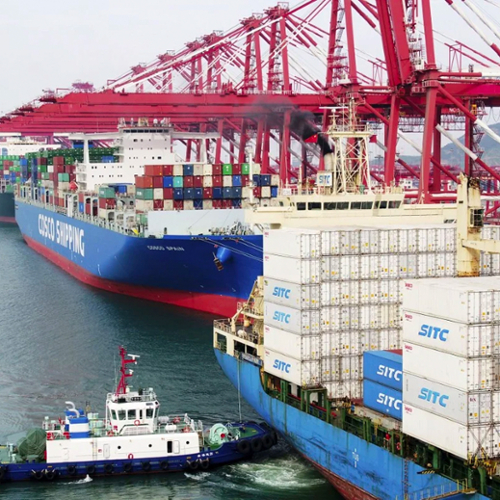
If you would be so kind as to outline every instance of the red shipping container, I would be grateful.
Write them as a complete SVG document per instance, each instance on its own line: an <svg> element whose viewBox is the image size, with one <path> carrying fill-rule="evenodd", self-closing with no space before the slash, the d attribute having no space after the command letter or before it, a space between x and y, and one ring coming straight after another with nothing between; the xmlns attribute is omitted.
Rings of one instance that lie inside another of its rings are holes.
<svg viewBox="0 0 500 500"><path fill-rule="evenodd" d="M54 173L58 173L57 174L61 173L65 173L65 170L64 165L60 164L56 165L54 165Z"/></svg>
<svg viewBox="0 0 500 500"><path fill-rule="evenodd" d="M254 187L253 189L253 193L254 197L259 198L261 197L261 187Z"/></svg>
<svg viewBox="0 0 500 500"><path fill-rule="evenodd" d="M90 204L86 204L85 207L85 212L87 215L91 215L92 214L92 210L91 210L92 208Z"/></svg>
<svg viewBox="0 0 500 500"><path fill-rule="evenodd" d="M163 168L163 176L173 176L173 165L164 165Z"/></svg>
<svg viewBox="0 0 500 500"><path fill-rule="evenodd" d="M174 200L174 210L182 210L184 209L183 200Z"/></svg>
<svg viewBox="0 0 500 500"><path fill-rule="evenodd" d="M153 204L154 210L163 210L164 205L163 200L153 200Z"/></svg>
<svg viewBox="0 0 500 500"><path fill-rule="evenodd" d="M80 193L79 192L78 197L79 202L84 202L84 193Z"/></svg>
<svg viewBox="0 0 500 500"><path fill-rule="evenodd" d="M149 176L137 176L135 179L135 183L136 187L144 189L153 188L153 178Z"/></svg>
<svg viewBox="0 0 500 500"><path fill-rule="evenodd" d="M250 180L250 176L248 175L242 175L242 187L247 187L249 184Z"/></svg>
<svg viewBox="0 0 500 500"><path fill-rule="evenodd" d="M188 187L194 187L194 177L192 176L184 176L183 179L183 186L184 188Z"/></svg>
<svg viewBox="0 0 500 500"><path fill-rule="evenodd" d="M70 182L72 182L76 181L76 173L71 173L70 176Z"/></svg>
<svg viewBox="0 0 500 500"><path fill-rule="evenodd" d="M107 199L103 198L99 198L99 208L106 209L111 209L116 207L116 200L113 198L109 198Z"/></svg>
<svg viewBox="0 0 500 500"><path fill-rule="evenodd" d="M222 187L223 183L222 177L221 175L217 175L212 177L212 181L213 187Z"/></svg>
<svg viewBox="0 0 500 500"><path fill-rule="evenodd" d="M204 188L203 191L203 198L206 199L212 199L212 188Z"/></svg>
<svg viewBox="0 0 500 500"><path fill-rule="evenodd" d="M54 157L53 158L53 165L55 166L64 165L64 157L62 156L56 156Z"/></svg>
<svg viewBox="0 0 500 500"><path fill-rule="evenodd" d="M214 209L218 209L222 208L222 200L213 200L212 205Z"/></svg>
<svg viewBox="0 0 500 500"><path fill-rule="evenodd" d="M212 171L213 169L213 174L214 176L218 176L222 175L222 165L218 164L219 165L213 165Z"/></svg>
<svg viewBox="0 0 500 500"><path fill-rule="evenodd" d="M54 173L49 173L49 179L50 181L54 181L55 176Z"/></svg>
<svg viewBox="0 0 500 500"><path fill-rule="evenodd" d="M222 204L222 207L220 208L232 208L232 200L228 199L224 199L226 200L221 200Z"/></svg>
<svg viewBox="0 0 500 500"><path fill-rule="evenodd" d="M232 174L235 175L241 175L242 169L240 164L234 164L232 168Z"/></svg>
<svg viewBox="0 0 500 500"><path fill-rule="evenodd" d="M195 176L194 179L194 186L192 187L199 188L203 187L203 177L201 176Z"/></svg>
<svg viewBox="0 0 500 500"><path fill-rule="evenodd" d="M163 195L164 199L173 199L173 188L164 188L163 191Z"/></svg>
<svg viewBox="0 0 500 500"><path fill-rule="evenodd" d="M163 188L163 177L159 176L155 176L154 178L153 176L153 188Z"/></svg>
<svg viewBox="0 0 500 500"><path fill-rule="evenodd" d="M163 174L163 166L161 165L146 165L145 168L145 176L162 176Z"/></svg>

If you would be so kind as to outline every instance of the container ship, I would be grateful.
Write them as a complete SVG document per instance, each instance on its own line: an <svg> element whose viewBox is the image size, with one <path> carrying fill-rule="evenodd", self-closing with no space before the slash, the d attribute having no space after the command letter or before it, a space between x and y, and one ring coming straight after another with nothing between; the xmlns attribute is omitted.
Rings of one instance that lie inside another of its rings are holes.
<svg viewBox="0 0 500 500"><path fill-rule="evenodd" d="M262 235L254 233L244 221L244 210L252 203L272 206L277 202L278 176L259 174L259 165L240 164L211 165L206 160L206 153L199 162L187 163L174 150L178 141L199 138L200 134L175 132L166 122L148 124L146 119L133 124L122 122L117 133L105 136L114 140L114 147L104 154L89 147L89 143L102 137L82 135L78 158L72 149L56 153L27 155L28 164L23 167L16 202L16 219L25 240L35 250L81 281L101 289L218 314L231 315L240 300L247 298L256 277L262 273Z"/></svg>
<svg viewBox="0 0 500 500"><path fill-rule="evenodd" d="M500 288L498 284L500 269L498 258L500 233L497 227L482 227L481 203L468 204L467 195L478 201L478 186L463 179L459 192L463 203L444 206L401 205L394 190L353 189L363 175L359 156L364 148L359 130L332 132L339 158L347 158L327 186L312 193L286 193L280 209L257 208L250 217L263 228L264 271L249 297L230 319L214 321L214 353L223 371L250 405L332 483L347 500L385 499L500 498L498 411L498 349ZM380 216L380 212L398 214L396 221ZM349 141L359 144L349 159ZM314 219L302 216L314 209ZM481 274L477 279L456 276ZM480 255L480 247L492 252Z"/></svg>

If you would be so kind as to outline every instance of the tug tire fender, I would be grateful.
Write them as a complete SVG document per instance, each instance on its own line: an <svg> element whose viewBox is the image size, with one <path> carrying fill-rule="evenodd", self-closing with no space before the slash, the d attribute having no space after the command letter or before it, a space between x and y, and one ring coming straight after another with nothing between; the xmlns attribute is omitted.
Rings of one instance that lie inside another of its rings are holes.
<svg viewBox="0 0 500 500"><path fill-rule="evenodd" d="M270 449L273 446L274 442L273 438L268 434L267 434L262 437L262 439L263 449L266 450Z"/></svg>
<svg viewBox="0 0 500 500"><path fill-rule="evenodd" d="M261 438L259 437L255 437L251 442L251 448L252 452L256 453L260 452L263 448L263 442Z"/></svg>
<svg viewBox="0 0 500 500"><path fill-rule="evenodd" d="M242 440L238 441L237 446L237 451L242 454L244 455L248 454L251 450L251 446L249 441L245 439L246 440Z"/></svg>

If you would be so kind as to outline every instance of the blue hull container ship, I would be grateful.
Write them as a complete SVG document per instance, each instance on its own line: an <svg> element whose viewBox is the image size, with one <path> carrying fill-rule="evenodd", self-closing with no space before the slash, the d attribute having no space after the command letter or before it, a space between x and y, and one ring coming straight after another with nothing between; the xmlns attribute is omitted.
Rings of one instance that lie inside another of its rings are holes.
<svg viewBox="0 0 500 500"><path fill-rule="evenodd" d="M240 300L247 296L256 277L262 273L262 235L253 233L244 223L244 208L247 203L250 179L266 186L259 187L257 194L266 196L265 203L272 203L277 190L269 185L275 176L254 174L258 167L254 165L251 177L248 165L210 165L206 161L192 164L181 163L173 147L185 134L177 133L165 123L150 125L145 120L132 125L121 124L118 132L106 138L115 140L114 154L97 158L89 143L98 136L78 135L83 147L77 149L83 161L73 162L71 150L63 150L48 163L42 155L31 155L29 165L23 171L15 206L15 217L24 238L30 247L82 282L109 291L195 309L215 314L231 315ZM197 134L204 139L211 137Z"/></svg>

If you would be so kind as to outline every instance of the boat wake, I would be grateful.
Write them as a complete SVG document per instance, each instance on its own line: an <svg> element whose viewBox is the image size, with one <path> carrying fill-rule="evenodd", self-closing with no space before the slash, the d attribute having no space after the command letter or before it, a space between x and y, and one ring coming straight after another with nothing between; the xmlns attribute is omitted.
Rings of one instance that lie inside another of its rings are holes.
<svg viewBox="0 0 500 500"><path fill-rule="evenodd" d="M86 477L82 479L70 482L62 483L64 485L76 485L89 483L93 481L93 479L88 475L86 475Z"/></svg>

